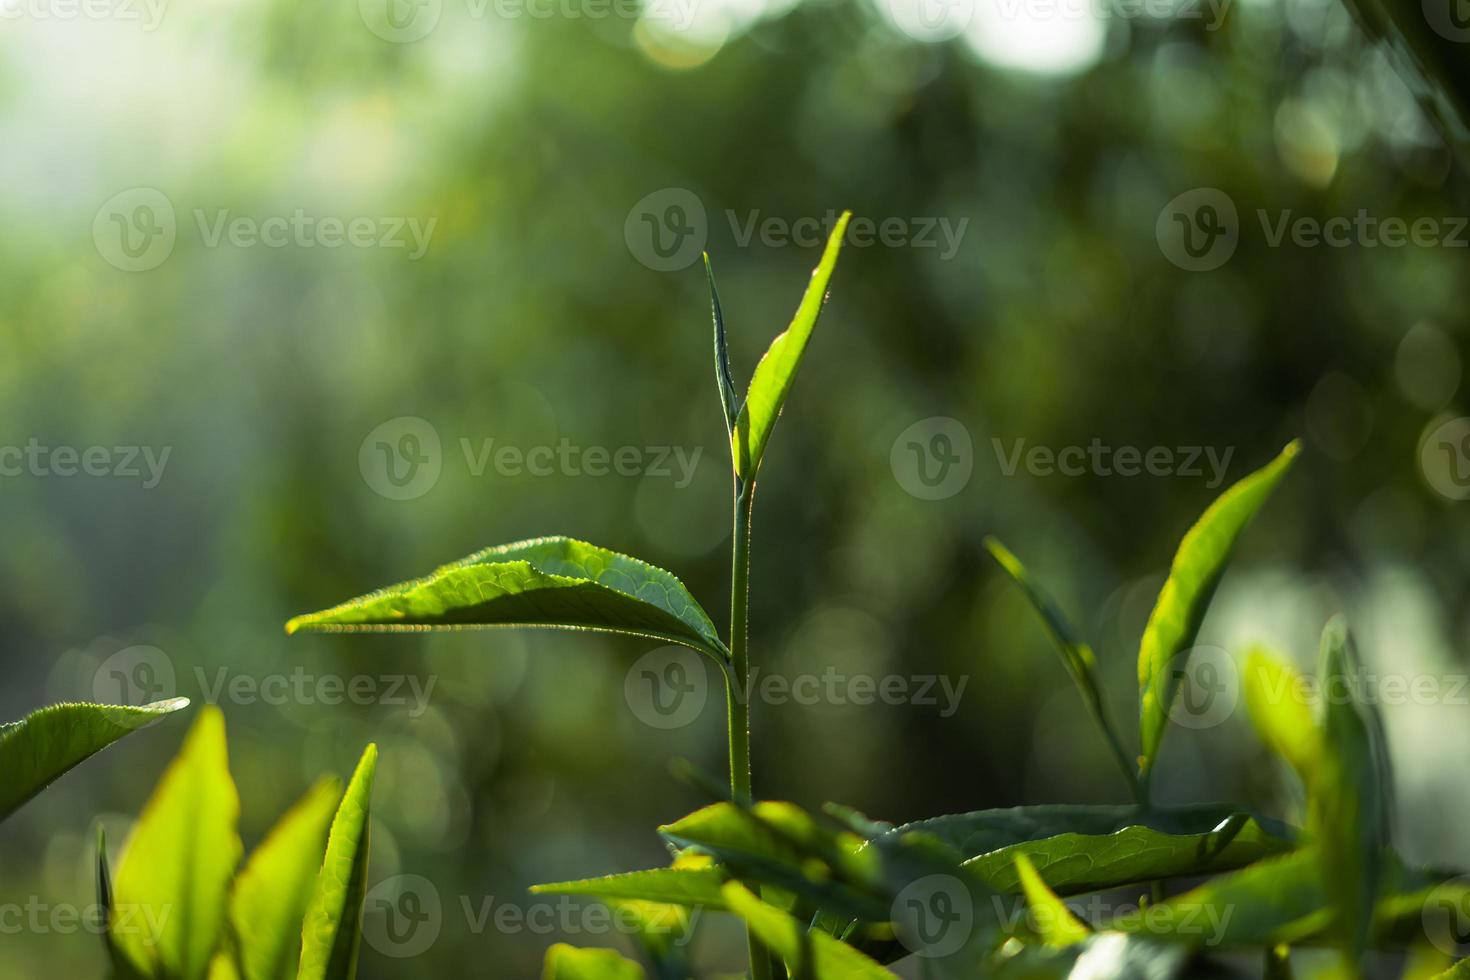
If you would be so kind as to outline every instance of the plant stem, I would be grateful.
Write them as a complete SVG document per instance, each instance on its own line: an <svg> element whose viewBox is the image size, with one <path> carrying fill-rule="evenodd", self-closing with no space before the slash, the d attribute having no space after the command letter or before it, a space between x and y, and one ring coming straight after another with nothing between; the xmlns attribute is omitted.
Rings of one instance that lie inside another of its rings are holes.
<svg viewBox="0 0 1470 980"><path fill-rule="evenodd" d="M746 694L749 671L748 644L748 607L750 556L750 525L753 501L753 487L737 480L734 507L732 554L730 649L731 659L730 683L727 688L731 796L738 801L753 802L750 751L749 703Z"/></svg>
<svg viewBox="0 0 1470 980"><path fill-rule="evenodd" d="M734 800L748 804L754 802L750 754L750 723L748 693L749 662L748 649L748 607L750 560L750 538L754 491L753 483L742 481L737 476L735 484L732 553L731 614L730 640L731 664L727 685L728 729L731 793ZM747 927L747 942L752 980L773 980L784 975L784 969L778 970L773 958Z"/></svg>

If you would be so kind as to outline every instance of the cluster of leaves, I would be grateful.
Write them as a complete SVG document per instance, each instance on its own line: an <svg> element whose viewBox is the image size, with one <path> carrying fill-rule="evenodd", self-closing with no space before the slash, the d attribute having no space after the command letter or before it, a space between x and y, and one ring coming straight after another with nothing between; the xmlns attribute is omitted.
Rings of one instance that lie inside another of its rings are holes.
<svg viewBox="0 0 1470 980"><path fill-rule="evenodd" d="M715 804L659 829L673 859L668 867L542 886L539 891L586 896L638 912L647 967L659 979L688 976L682 944L694 909L726 912L744 920L751 939L753 977L836 978L892 976L885 965L917 952L932 976L1170 977L1207 953L1254 947L1275 976L1289 970L1291 945L1334 944L1353 974L1370 946L1404 944L1417 935L1423 901L1452 876L1405 866L1388 840L1389 780L1380 724L1370 707L1353 699L1323 699L1319 717L1309 711L1283 661L1258 650L1249 659L1247 687L1250 711L1265 740L1296 768L1308 789L1310 818L1300 831L1265 819L1243 804L1154 807L1148 787L1191 648L1238 537L1286 474L1300 449L1294 442L1269 464L1226 490L1183 538L1142 637L1138 657L1139 743L1135 762L1106 709L1092 649L1011 552L992 538L987 548L1035 606L1125 778L1134 802L1124 806L1041 806L950 815L894 827L831 804L819 816L789 802L755 802L749 793L745 716L731 709L731 786ZM717 384L731 441L735 522L730 642L723 641L708 614L674 575L628 556L558 536L491 548L418 578L291 621L287 630L345 631L524 626L608 631L685 645L712 658L734 686L747 672L744 613L751 496L767 443L817 320L842 240L845 220L837 225L792 322L759 363L744 401L737 402L726 350L724 316L710 272ZM547 978L638 978L646 967L609 950L581 950L558 945L546 957ZM1323 636L1320 673L1323 689L1355 691L1356 664L1344 626L1333 622ZM1147 889L1147 914L1082 921L1062 897ZM1166 883L1182 878L1197 883L1169 898ZM1023 899L1029 916L1003 913Z"/></svg>
<svg viewBox="0 0 1470 980"><path fill-rule="evenodd" d="M377 756L376 746L367 746L345 791L335 777L321 777L276 825L245 862L237 827L240 801L229 769L223 715L211 705L197 718L180 751L161 778L133 830L115 877L108 863L105 837L99 827L97 843L97 887L106 949L115 980L347 980L355 976L369 851L369 807ZM45 708L0 728L0 821L63 774L117 740L189 705L188 699L179 698L138 706L66 703Z"/></svg>
<svg viewBox="0 0 1470 980"><path fill-rule="evenodd" d="M344 980L355 976L369 851L369 806L377 756L375 745L367 746L345 791L335 777L321 777L281 819L245 861L237 826L239 799L229 768L223 715L212 705L199 714L181 749L160 780L133 831L115 875L109 869L105 840L98 834L98 903L107 919L104 939L115 979L122 980Z"/></svg>

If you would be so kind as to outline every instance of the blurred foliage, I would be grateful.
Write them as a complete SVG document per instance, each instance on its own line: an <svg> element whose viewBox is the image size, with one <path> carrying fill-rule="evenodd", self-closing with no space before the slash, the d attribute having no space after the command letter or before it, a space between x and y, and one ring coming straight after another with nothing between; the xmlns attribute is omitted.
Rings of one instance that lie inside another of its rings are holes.
<svg viewBox="0 0 1470 980"><path fill-rule="evenodd" d="M903 33L886 3L702 4L695 36L670 37L653 18L505 17L446 0L437 28L415 43L390 44L365 27L365 3L169 6L154 31L126 21L21 16L0 37L0 330L0 445L172 447L163 479L6 476L0 573L1 717L100 693L109 659L142 645L164 652L174 693L205 701L219 678L405 676L429 691L425 711L408 704L223 699L248 849L320 771L347 772L363 742L379 742L372 881L413 873L434 882L446 913L439 941L409 962L363 947L361 976L456 975L493 960L508 976L534 976L547 945L599 937L475 926L484 900L529 908L528 884L659 864L665 852L648 830L703 802L666 775L675 755L717 772L725 763L719 710L671 733L645 727L624 701L624 672L649 644L623 638L491 633L286 640L287 617L500 541L555 531L644 557L678 574L719 622L728 585L728 482L703 270L652 271L624 243L630 208L660 188L689 188L705 205L738 384L792 312L792 283L817 261L816 249L739 242L749 215L968 220L959 248L850 248L762 475L754 530L753 659L769 673L938 674L971 679L957 713L919 706L755 705L756 792L813 806L834 798L891 821L1021 802L1121 802L1126 797L1029 608L982 553L988 532L1011 544L1095 646L1106 695L1132 746L1134 649L1177 540L1219 490L1202 477L1006 475L1000 456L1014 445L1213 447L1238 479L1300 434L1299 470L1244 541L1199 639L1309 652L1328 612L1348 609L1370 671L1442 674L1465 670L1470 522L1424 478L1422 438L1463 410L1469 282L1462 248L1272 247L1257 216L1464 216L1466 179L1389 56L1332 0L1241 0L1222 20L1086 15L1047 25L1024 3L980 10L964 36L931 44ZM90 903L92 821L120 842L175 745L146 735L125 741L60 782L0 830L0 902ZM1470 761L1439 750L1470 733L1463 704L1384 709L1399 785L1400 848L1414 860L1470 863L1455 817L1467 803ZM1298 820L1302 804L1254 741L1178 730L1160 758L1154 792L1169 802L1243 797ZM291 215L436 217L429 250L209 247L194 215ZM459 447L500 444L703 448L693 479L473 474ZM99 206L135 186L161 189L179 215L176 248L158 268L129 274L103 260L91 234ZM1176 269L1154 237L1161 208L1199 186L1223 189L1240 213L1239 249L1213 273ZM441 479L416 500L386 500L360 474L359 449L376 426L403 415L427 418L444 442ZM889 460L897 435L933 415L960 419L973 440L974 472L962 493L934 502L906 493ZM104 962L97 936L48 930L0 940L0 975L92 975ZM707 970L738 961L744 943L732 923L703 934L695 958Z"/></svg>

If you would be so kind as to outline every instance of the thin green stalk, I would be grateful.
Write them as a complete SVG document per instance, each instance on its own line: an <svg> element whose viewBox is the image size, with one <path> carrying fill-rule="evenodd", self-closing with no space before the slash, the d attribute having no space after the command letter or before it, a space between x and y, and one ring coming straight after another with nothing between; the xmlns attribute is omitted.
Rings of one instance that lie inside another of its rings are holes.
<svg viewBox="0 0 1470 980"><path fill-rule="evenodd" d="M735 484L732 555L731 616L730 639L731 667L727 680L728 728L731 794L736 801L754 802L750 756L750 723L747 693L749 688L748 613L751 520L754 484L737 479ZM773 980L784 975L784 970L747 927L747 940L752 980Z"/></svg>
<svg viewBox="0 0 1470 980"><path fill-rule="evenodd" d="M732 545L731 621L730 634L731 669L727 691L731 793L736 800L753 802L750 757L749 705L746 696L749 671L748 648L748 606L750 555L750 524L753 500L752 488L737 481L734 506L734 538Z"/></svg>

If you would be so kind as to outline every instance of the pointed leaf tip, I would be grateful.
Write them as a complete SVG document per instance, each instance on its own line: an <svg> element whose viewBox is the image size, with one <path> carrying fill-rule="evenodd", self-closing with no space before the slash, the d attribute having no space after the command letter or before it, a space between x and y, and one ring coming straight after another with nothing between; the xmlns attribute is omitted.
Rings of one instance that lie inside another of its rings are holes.
<svg viewBox="0 0 1470 980"><path fill-rule="evenodd" d="M786 330L775 338L756 367L732 432L732 455L737 476L748 482L754 480L758 471L775 422L781 411L827 296L828 286L837 262L851 214L845 210L834 225L819 263L814 270L794 317Z"/></svg>
<svg viewBox="0 0 1470 980"><path fill-rule="evenodd" d="M1300 440L1293 440L1267 465L1241 479L1218 497L1183 537L1140 642L1138 666L1140 729L1143 750L1140 761L1140 776L1146 782L1167 726L1168 713L1179 687L1183 664L1176 665L1175 660L1187 658L1240 534L1283 479L1301 449Z"/></svg>

